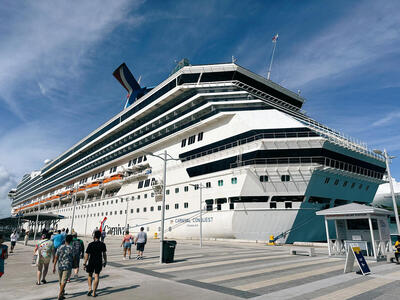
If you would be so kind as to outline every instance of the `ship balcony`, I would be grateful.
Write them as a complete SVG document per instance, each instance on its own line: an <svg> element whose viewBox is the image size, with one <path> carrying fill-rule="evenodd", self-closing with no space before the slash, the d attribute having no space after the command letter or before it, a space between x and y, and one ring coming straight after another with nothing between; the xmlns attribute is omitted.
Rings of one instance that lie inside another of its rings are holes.
<svg viewBox="0 0 400 300"><path fill-rule="evenodd" d="M103 188L108 189L112 189L121 187L123 183L123 177L121 174L117 174L117 175L112 176L103 180Z"/></svg>
<svg viewBox="0 0 400 300"><path fill-rule="evenodd" d="M147 168L140 171L127 176L124 178L124 182L131 182L146 178L148 177L148 175L152 173L152 169L151 168Z"/></svg>

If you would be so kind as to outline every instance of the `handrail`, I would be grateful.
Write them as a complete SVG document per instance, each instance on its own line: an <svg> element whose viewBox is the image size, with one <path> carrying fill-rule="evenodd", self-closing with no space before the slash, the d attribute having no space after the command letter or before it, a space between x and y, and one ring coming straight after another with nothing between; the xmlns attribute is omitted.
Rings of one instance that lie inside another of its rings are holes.
<svg viewBox="0 0 400 300"><path fill-rule="evenodd" d="M235 162L230 164L230 168L235 168L248 165L255 165L259 164L266 165L288 165L292 166L295 164L310 166L317 164L323 166L342 170L353 173L378 179L383 179L383 173L351 164L337 160L321 156L315 156L313 157L288 157L280 158L262 158L252 159L244 161Z"/></svg>
<svg viewBox="0 0 400 300"><path fill-rule="evenodd" d="M190 160L210 154L228 149L241 145L258 140L262 139L271 138L290 138L313 137L318 137L319 135L312 131L299 131L297 132L282 132L262 133L258 134L242 139L229 143L207 150L203 151L199 153L183 157L181 157L181 160L184 161Z"/></svg>

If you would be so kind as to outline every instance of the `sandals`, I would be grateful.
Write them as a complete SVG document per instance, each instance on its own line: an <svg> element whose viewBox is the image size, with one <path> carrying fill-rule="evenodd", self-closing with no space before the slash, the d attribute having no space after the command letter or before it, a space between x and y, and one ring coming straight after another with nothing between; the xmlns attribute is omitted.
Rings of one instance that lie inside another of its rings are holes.
<svg viewBox="0 0 400 300"><path fill-rule="evenodd" d="M92 296L92 292L94 291L91 290L87 292L87 296Z"/></svg>
<svg viewBox="0 0 400 300"><path fill-rule="evenodd" d="M40 281L42 282L40 283L46 284L48 282L44 279Z"/></svg>
<svg viewBox="0 0 400 300"><path fill-rule="evenodd" d="M41 283L40 282L36 282L36 285L40 285Z"/></svg>

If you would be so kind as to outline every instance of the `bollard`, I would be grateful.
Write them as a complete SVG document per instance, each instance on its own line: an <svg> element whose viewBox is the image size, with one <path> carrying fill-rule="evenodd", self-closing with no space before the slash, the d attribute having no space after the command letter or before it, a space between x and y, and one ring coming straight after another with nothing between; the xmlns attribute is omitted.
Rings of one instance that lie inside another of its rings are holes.
<svg viewBox="0 0 400 300"><path fill-rule="evenodd" d="M269 238L268 246L269 245L274 246L275 244L274 239L274 235L271 235Z"/></svg>
<svg viewBox="0 0 400 300"><path fill-rule="evenodd" d="M156 231L154 234L154 239L158 239L158 235Z"/></svg>

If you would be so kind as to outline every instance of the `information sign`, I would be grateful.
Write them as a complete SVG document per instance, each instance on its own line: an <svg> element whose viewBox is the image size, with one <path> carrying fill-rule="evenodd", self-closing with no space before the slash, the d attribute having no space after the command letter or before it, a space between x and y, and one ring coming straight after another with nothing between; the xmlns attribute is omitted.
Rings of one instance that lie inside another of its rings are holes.
<svg viewBox="0 0 400 300"><path fill-rule="evenodd" d="M362 255L360 247L354 247L350 246L349 248L350 248L348 252L347 253L346 262L345 266L344 273L348 273L353 271L354 261L356 260L361 272L363 275L367 275L371 273L371 272L367 263L363 255Z"/></svg>

